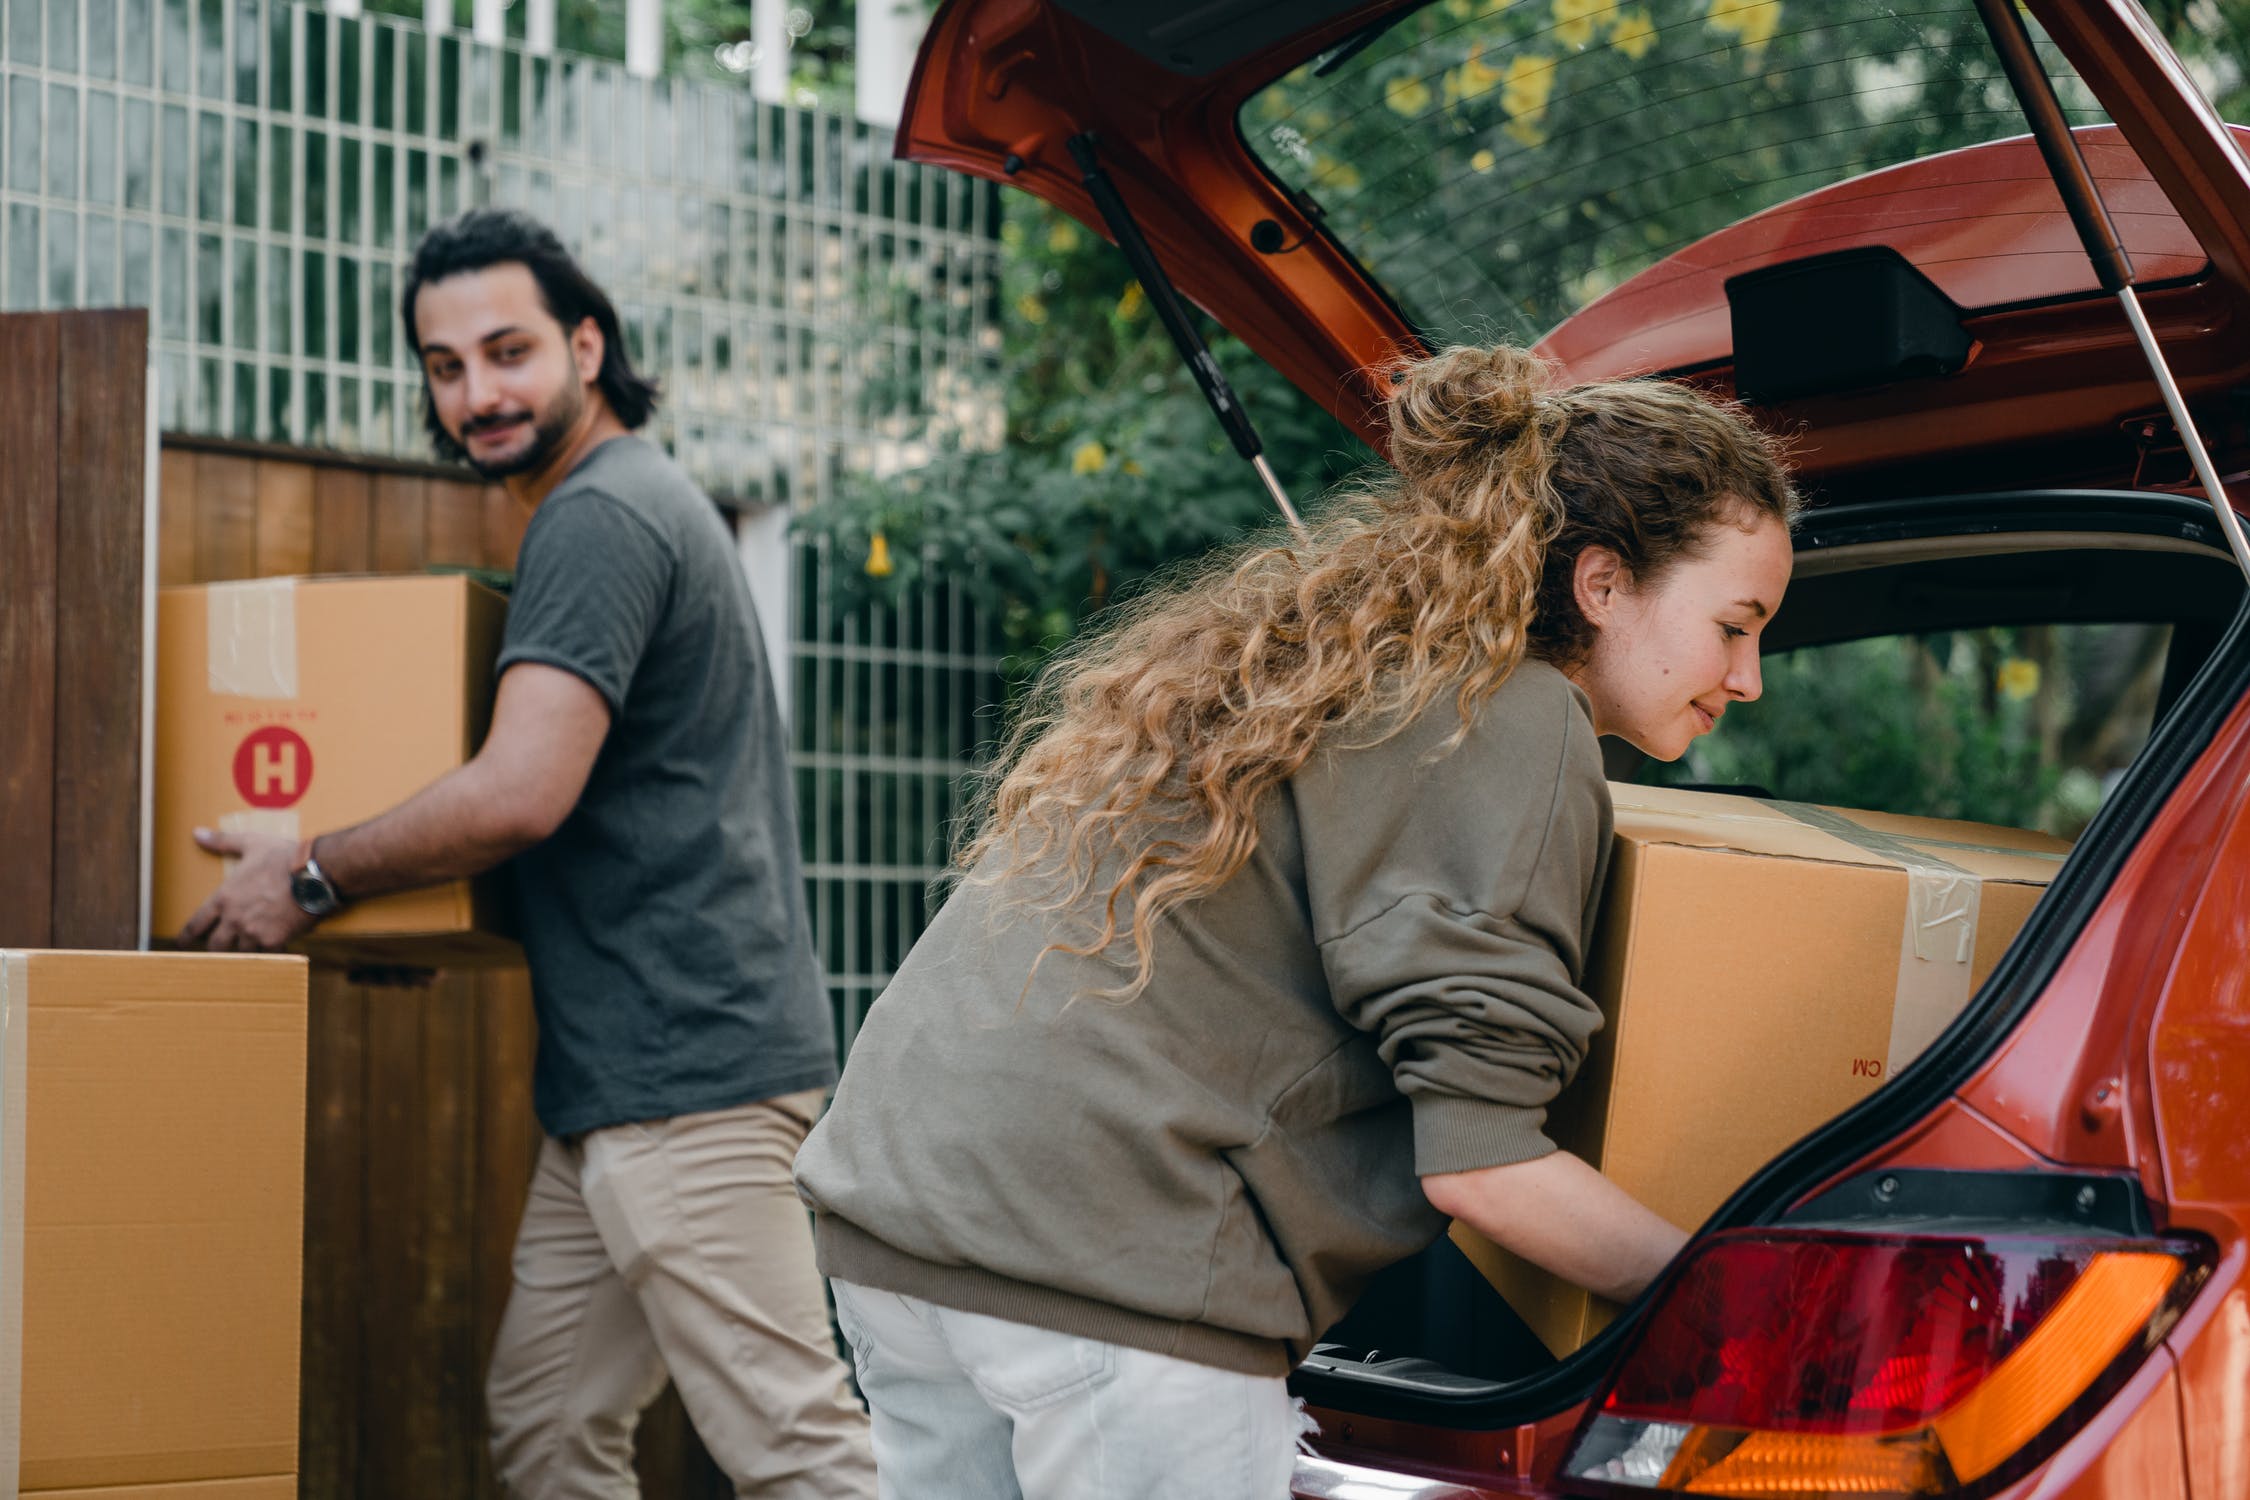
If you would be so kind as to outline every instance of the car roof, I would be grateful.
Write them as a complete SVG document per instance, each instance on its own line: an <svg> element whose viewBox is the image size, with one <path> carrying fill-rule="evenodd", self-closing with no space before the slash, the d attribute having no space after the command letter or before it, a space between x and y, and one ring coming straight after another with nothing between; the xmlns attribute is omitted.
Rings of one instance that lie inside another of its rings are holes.
<svg viewBox="0 0 2250 1500"><path fill-rule="evenodd" d="M934 20L912 79L898 154L1015 184L1107 236L1066 143L1087 132L1159 261L1184 293L1322 404L1378 445L1387 368L1425 348L1424 333L1321 221L1317 204L1266 168L1240 128L1243 102L1288 71L1420 7L1395 0L1128 4L1121 0L949 0ZM1941 217L1874 213L1862 241L1894 245L1958 292L1975 354L1956 375L1773 404L1770 419L1797 434L1799 467L1815 488L1898 467L1958 465L1963 488L2098 434L2115 435L2159 402L2121 313L2072 259L2054 191L2027 171L2033 148L2021 139L1892 168L1889 183ZM2250 381L2250 339L2221 336L2250 317L2250 168L2229 134L2131 0L2029 0L2026 7L2115 124L2085 143L2136 263L2144 304L2191 400ZM1720 394L1734 393L1731 345L1717 317L1726 278L1705 262L1713 251L1753 265L1869 206L1872 179L1821 188L1698 241L1567 318L1544 342L1568 379L1652 371L1688 377ZM2098 468L2022 475L2024 482L2122 481L2131 445L2114 440ZM2043 193L2049 208L2013 213L1998 200Z"/></svg>

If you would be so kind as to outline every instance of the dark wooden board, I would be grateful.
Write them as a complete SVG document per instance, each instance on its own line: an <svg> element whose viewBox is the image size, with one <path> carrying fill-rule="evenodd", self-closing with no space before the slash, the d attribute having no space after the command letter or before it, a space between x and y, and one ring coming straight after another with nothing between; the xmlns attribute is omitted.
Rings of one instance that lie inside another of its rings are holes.
<svg viewBox="0 0 2250 1500"><path fill-rule="evenodd" d="M302 1359L300 1377L300 1493L307 1497L357 1496L361 1449L365 1432L363 1380L367 1364L363 1325L372 1308L365 1276L365 1161L368 1143L367 993L333 969L315 967L310 988L307 1100Z"/></svg>
<svg viewBox="0 0 2250 1500"><path fill-rule="evenodd" d="M144 310L69 313L60 320L57 443L55 672L67 689L55 701L53 945L66 948L133 949L140 943L140 888L145 552L147 525L147 318Z"/></svg>
<svg viewBox="0 0 2250 1500"><path fill-rule="evenodd" d="M58 459L60 318L52 315L23 314L0 317L0 455L0 566L0 780L0 946L52 947L54 891L54 800L57 606L58 600L56 513Z"/></svg>

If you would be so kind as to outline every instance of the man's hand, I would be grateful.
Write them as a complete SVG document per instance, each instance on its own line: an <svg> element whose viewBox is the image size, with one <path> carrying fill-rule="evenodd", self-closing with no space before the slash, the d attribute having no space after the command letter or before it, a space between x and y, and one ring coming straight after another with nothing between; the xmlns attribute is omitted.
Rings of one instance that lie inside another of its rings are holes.
<svg viewBox="0 0 2250 1500"><path fill-rule="evenodd" d="M316 925L316 920L297 905L289 889L297 864L298 841L283 836L253 833L237 834L197 828L195 840L206 852L240 857L239 865L181 929L177 939L183 947L203 946L214 952L249 952L278 951Z"/></svg>

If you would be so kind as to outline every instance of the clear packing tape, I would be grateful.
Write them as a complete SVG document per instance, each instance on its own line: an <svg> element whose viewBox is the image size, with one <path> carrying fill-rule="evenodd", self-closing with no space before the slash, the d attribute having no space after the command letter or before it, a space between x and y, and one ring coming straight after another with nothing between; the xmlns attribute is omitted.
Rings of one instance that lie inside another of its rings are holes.
<svg viewBox="0 0 2250 1500"><path fill-rule="evenodd" d="M298 696L297 636L293 578L273 578L212 585L207 591L207 663L209 690L212 694L259 699L288 699Z"/></svg>
<svg viewBox="0 0 2250 1500"><path fill-rule="evenodd" d="M1907 838L1871 829L1830 808L1777 800L1767 806L1902 868L1909 879L1886 1073L1891 1075L1921 1053L1965 1007L1969 998L1983 882L1978 876L1932 851L1936 849L2025 857L2026 851L1932 839Z"/></svg>

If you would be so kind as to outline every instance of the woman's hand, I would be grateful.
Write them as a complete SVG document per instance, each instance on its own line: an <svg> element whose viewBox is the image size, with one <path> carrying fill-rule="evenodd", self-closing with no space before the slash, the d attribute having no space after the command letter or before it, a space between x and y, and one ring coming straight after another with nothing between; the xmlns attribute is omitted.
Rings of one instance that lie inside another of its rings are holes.
<svg viewBox="0 0 2250 1500"><path fill-rule="evenodd" d="M1465 1172L1424 1176L1421 1183L1431 1204L1527 1261L1612 1301L1628 1302L1647 1287L1687 1242L1687 1234L1653 1212L1578 1157L1559 1151L1537 1159Z"/></svg>

